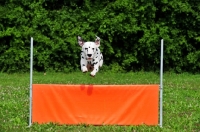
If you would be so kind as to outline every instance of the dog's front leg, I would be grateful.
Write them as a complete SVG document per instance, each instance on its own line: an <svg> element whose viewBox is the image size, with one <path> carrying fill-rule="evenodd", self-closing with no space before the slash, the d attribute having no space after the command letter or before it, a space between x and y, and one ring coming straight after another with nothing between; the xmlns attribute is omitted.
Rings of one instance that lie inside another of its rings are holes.
<svg viewBox="0 0 200 132"><path fill-rule="evenodd" d="M80 61L81 67L81 69L83 73L87 72L88 71L87 66L87 60L86 60L82 58L81 59L81 63Z"/></svg>
<svg viewBox="0 0 200 132"><path fill-rule="evenodd" d="M95 76L99 69L99 62L97 61L93 63L94 67L93 71L89 74L94 77Z"/></svg>

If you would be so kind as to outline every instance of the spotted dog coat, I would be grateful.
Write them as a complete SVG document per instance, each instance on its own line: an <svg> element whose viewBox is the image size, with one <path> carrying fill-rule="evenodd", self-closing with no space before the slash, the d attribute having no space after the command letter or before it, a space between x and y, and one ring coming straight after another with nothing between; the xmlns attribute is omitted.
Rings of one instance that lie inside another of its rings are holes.
<svg viewBox="0 0 200 132"><path fill-rule="evenodd" d="M84 42L84 41L79 35L78 37L78 42L81 47L82 47L81 54L81 59L80 61L82 73L83 71L84 73L91 70L92 72L90 74L91 76L95 76L98 71L99 71L99 67L102 67L103 63L103 57L102 53L101 53L99 48L100 44L100 38L98 37L97 36L95 42Z"/></svg>

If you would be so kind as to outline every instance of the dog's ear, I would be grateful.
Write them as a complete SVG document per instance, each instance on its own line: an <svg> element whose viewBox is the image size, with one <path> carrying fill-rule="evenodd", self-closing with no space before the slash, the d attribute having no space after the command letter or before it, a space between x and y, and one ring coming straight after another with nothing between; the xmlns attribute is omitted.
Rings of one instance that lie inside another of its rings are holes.
<svg viewBox="0 0 200 132"><path fill-rule="evenodd" d="M83 39L79 36L77 37L78 41L78 43L81 47L82 45L83 47L84 43Z"/></svg>
<svg viewBox="0 0 200 132"><path fill-rule="evenodd" d="M100 45L100 37L96 36L95 43L99 48Z"/></svg>

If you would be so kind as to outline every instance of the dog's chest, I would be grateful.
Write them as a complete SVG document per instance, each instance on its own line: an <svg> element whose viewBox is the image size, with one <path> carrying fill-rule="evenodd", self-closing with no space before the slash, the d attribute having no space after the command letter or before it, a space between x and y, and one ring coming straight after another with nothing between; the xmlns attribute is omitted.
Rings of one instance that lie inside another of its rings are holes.
<svg viewBox="0 0 200 132"><path fill-rule="evenodd" d="M91 61L87 61L87 69L90 71L92 71L94 68L93 62Z"/></svg>

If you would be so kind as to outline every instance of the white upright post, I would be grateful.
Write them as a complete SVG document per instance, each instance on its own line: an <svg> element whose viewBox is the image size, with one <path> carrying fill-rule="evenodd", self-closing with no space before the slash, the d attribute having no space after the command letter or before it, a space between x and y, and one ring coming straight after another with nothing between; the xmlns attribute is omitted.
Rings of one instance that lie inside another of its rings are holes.
<svg viewBox="0 0 200 132"><path fill-rule="evenodd" d="M164 45L163 47L164 43L164 41L162 38L161 43L161 49L160 64L160 127L162 127L163 123L163 49Z"/></svg>
<svg viewBox="0 0 200 132"><path fill-rule="evenodd" d="M30 102L29 105L30 103L29 110L29 128L32 124L32 82L33 68L33 37L31 37L30 52L30 91L29 94L30 92L29 98L30 96L29 100Z"/></svg>

